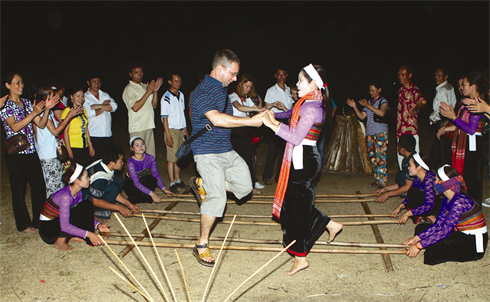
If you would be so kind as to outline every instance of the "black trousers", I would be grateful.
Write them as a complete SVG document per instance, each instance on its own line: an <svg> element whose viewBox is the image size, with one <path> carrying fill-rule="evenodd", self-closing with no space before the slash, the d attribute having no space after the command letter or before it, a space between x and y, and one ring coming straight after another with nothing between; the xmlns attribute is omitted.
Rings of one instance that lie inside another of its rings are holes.
<svg viewBox="0 0 490 302"><path fill-rule="evenodd" d="M275 134L272 130L268 129L267 134L269 139L268 142L268 147L265 165L264 171L262 177L264 179L271 179L273 175L274 164L277 158L278 158L276 173L276 183L279 176L286 143L281 137L275 135Z"/></svg>
<svg viewBox="0 0 490 302"><path fill-rule="evenodd" d="M424 264L433 265L450 261L457 262L463 262L479 260L484 257L488 242L488 233L483 234L484 253L477 253L476 250L475 235L468 235L458 231L453 231L448 237L426 248L424 255ZM415 230L415 234L418 234L426 230L431 225L425 224L419 224Z"/></svg>
<svg viewBox="0 0 490 302"><path fill-rule="evenodd" d="M88 165L92 163L91 158L89 155L89 149L88 147L86 148L71 148L73 153L74 158L72 159L71 160L72 163L77 163L83 166L83 167L87 167Z"/></svg>
<svg viewBox="0 0 490 302"><path fill-rule="evenodd" d="M95 232L94 221L94 207L91 200L85 200L70 209L70 224L71 224L81 229L86 230L91 232ZM65 242L68 242L71 238L76 237L70 234L61 231L59 217L49 221L40 221L39 233L42 240L47 243L51 244L55 243L58 238L66 238ZM91 242L89 238L84 238L85 242L91 246Z"/></svg>
<svg viewBox="0 0 490 302"><path fill-rule="evenodd" d="M91 140L93 148L94 148L95 154L93 157L90 157L91 162L93 162L97 160L102 158L102 152L106 147L114 145L113 144L113 138L111 137L95 137L91 136Z"/></svg>
<svg viewBox="0 0 490 302"><path fill-rule="evenodd" d="M431 166L433 169L437 169L445 164L452 165L452 152L451 147L453 141L445 136L441 136L439 140L435 137L431 148L430 155Z"/></svg>
<svg viewBox="0 0 490 302"><path fill-rule="evenodd" d="M40 213L46 199L46 188L42 168L37 153L31 154L17 154L13 155L5 154L5 160L9 176L12 199L12 205L16 223L17 230L22 231L29 227L39 228L39 219ZM31 188L31 198L33 218L31 219L25 201L27 182Z"/></svg>
<svg viewBox="0 0 490 302"><path fill-rule="evenodd" d="M252 136L240 136L231 134L231 143L233 148L246 162L249 169L252 182L252 186L257 181L256 178L255 157L254 159L255 152L254 147L252 143Z"/></svg>

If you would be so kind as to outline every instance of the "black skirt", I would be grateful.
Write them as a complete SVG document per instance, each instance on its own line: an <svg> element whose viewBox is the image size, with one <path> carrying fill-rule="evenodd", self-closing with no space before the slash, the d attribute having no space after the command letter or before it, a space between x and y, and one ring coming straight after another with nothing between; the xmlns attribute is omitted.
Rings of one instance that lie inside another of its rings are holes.
<svg viewBox="0 0 490 302"><path fill-rule="evenodd" d="M483 239L484 251L481 253L477 253L475 235L470 235L457 231L453 231L448 237L426 248L424 255L424 264L434 265L450 261L455 262L463 262L479 260L484 257L488 242L488 233L483 234ZM416 235L426 230L431 225L424 224L416 226L415 233Z"/></svg>
<svg viewBox="0 0 490 302"><path fill-rule="evenodd" d="M134 204L139 203L152 203L153 201L150 195L148 195L142 192L135 186L133 181L130 177L126 175L124 186L124 190L127 196L129 201ZM155 177L154 177L150 173L139 178L140 183L144 186L152 191L154 191L157 186L157 181Z"/></svg>
<svg viewBox="0 0 490 302"><path fill-rule="evenodd" d="M317 177L321 169L320 162L320 156L316 146L303 146L303 169L295 171L293 163L290 172L289 181L281 211L280 221L283 229L283 245L287 247L293 240L297 241L287 250L291 255L302 257L306 256L317 240L325 231L330 218L315 208L314 204L316 191Z"/></svg>
<svg viewBox="0 0 490 302"><path fill-rule="evenodd" d="M85 200L70 209L70 224L71 224L81 229L86 230L91 232L95 232L94 221L94 208L93 204L91 200ZM66 238L65 242L67 242L72 238L77 236L71 235L61 231L59 216L49 221L40 221L39 232L40 236L44 242L50 244L54 244L58 238ZM89 238L84 239L87 244L91 245L91 242Z"/></svg>

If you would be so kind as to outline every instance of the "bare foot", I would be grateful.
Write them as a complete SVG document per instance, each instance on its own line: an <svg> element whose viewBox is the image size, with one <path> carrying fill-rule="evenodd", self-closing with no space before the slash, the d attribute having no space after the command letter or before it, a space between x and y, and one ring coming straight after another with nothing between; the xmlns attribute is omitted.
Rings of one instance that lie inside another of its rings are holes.
<svg viewBox="0 0 490 302"><path fill-rule="evenodd" d="M309 264L305 257L295 257L295 262L291 270L285 273L286 275L291 276L302 270L303 270L309 267Z"/></svg>
<svg viewBox="0 0 490 302"><path fill-rule="evenodd" d="M329 237L328 238L327 243L331 243L335 238L338 233L342 230L343 226L341 223L336 222L332 220L330 220L330 221L327 225L327 229L329 233Z"/></svg>
<svg viewBox="0 0 490 302"><path fill-rule="evenodd" d="M71 242L73 241L78 242L85 242L84 240L78 237L73 237L68 241Z"/></svg>
<svg viewBox="0 0 490 302"><path fill-rule="evenodd" d="M32 227L29 227L25 229L21 232L26 233L33 233L37 231L38 230Z"/></svg>
<svg viewBox="0 0 490 302"><path fill-rule="evenodd" d="M66 242L66 238L58 238L54 244L53 243L53 247L61 251L65 251L74 250L74 248L68 244Z"/></svg>

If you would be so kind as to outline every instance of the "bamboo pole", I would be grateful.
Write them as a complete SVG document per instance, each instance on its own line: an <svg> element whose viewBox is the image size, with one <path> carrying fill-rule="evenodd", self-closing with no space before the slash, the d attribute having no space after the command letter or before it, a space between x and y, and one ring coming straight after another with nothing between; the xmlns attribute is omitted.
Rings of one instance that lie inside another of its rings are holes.
<svg viewBox="0 0 490 302"><path fill-rule="evenodd" d="M321 241L322 242L318 241L314 244L319 245L339 246L354 247L359 247L378 248L382 247L391 248L404 248L407 246L400 244L372 243L348 242L333 242L329 243ZM229 238L228 241L245 243L268 244L282 244L282 240L256 239L233 238ZM186 236L184 235L180 236L176 235L158 234L151 234L155 238L173 239L180 240L198 240L200 236ZM110 235L114 237L127 237L127 235L123 233L100 233L103 235ZM225 237L210 237L208 241L222 241Z"/></svg>
<svg viewBox="0 0 490 302"><path fill-rule="evenodd" d="M381 220L359 221L351 221L341 222L345 226L371 225L376 224L398 224L398 220L394 219L389 220ZM166 220L178 221L193 222L200 222L199 218L196 219L192 218L183 218L166 216L150 215L145 216L151 218L156 218ZM235 224L248 225L273 226L279 225L279 223L272 221L236 221ZM231 220L224 220L219 223L231 223ZM141 217L141 214L133 214L134 217Z"/></svg>
<svg viewBox="0 0 490 302"><path fill-rule="evenodd" d="M359 200L353 199L318 199L314 201L316 202L314 203L359 203ZM174 202L174 201L190 203L196 203L196 200L191 198L187 199L161 198L160 202ZM269 199L271 200L250 200L244 203L245 204L271 204L273 203L273 199ZM369 198L364 200L367 202L375 202L377 198ZM226 204L236 204L236 201L231 200L227 200Z"/></svg>
<svg viewBox="0 0 490 302"><path fill-rule="evenodd" d="M226 234L220 249L216 260L212 270L207 284L205 290L203 294L202 301L203 302L205 301L206 294L208 290L213 274L215 270L218 265L218 262L220 258L221 253L225 244L232 227L234 222L235 222L236 216L237 215L235 215L232 221Z"/></svg>
<svg viewBox="0 0 490 302"><path fill-rule="evenodd" d="M104 244L110 251L114 256L121 264L126 270L129 274L142 289L150 299L152 301L154 301L146 290L142 285L131 272L127 266L123 263L122 259L121 259L118 257L117 256L107 243L101 236L100 233L98 236L102 241Z"/></svg>
<svg viewBox="0 0 490 302"><path fill-rule="evenodd" d="M258 273L264 268L278 257L291 246L297 241L295 240L293 240L289 245L284 248L270 260L265 264L261 267L244 281L223 301L226 302L237 290Z"/></svg>
<svg viewBox="0 0 490 302"><path fill-rule="evenodd" d="M174 299L174 301L178 302L174 292L173 288L169 279L166 271L164 267L160 256L156 248L151 232L148 227L148 225L145 217L143 213L142 216L146 228L153 246L155 253L156 254L161 268L163 272L171 292Z"/></svg>
<svg viewBox="0 0 490 302"><path fill-rule="evenodd" d="M177 259L181 269L184 283L186 291L186 292L188 299L189 302L192 302L190 296L188 287L185 276L184 271L184 269L180 260L178 253L176 248L174 251L176 255Z"/></svg>
<svg viewBox="0 0 490 302"><path fill-rule="evenodd" d="M129 285L149 301L153 301L153 299L152 299L146 295L137 288L130 282L125 278L123 277L118 273L111 267L109 267L109 269Z"/></svg>
<svg viewBox="0 0 490 302"><path fill-rule="evenodd" d="M135 247L131 245L130 245L128 246L127 246L119 252L118 256L122 259L124 257ZM136 241L142 241L147 235L147 229L143 230L142 234L140 235L136 238L133 239ZM150 231L154 229L159 223L161 219L155 219L150 225L149 227ZM175 207L178 203L179 202L173 202L164 208L166 209L164 210L170 210Z"/></svg>
<svg viewBox="0 0 490 302"><path fill-rule="evenodd" d="M169 214L180 215L199 216L202 214L198 212L172 211L162 210L146 209L140 209L139 212L148 213ZM339 215L329 215L330 218L358 218L379 217L394 217L390 214L347 214L343 215L341 214ZM272 215L263 215L241 214L224 214L224 217L234 217L235 215L240 218L272 218Z"/></svg>
<svg viewBox="0 0 490 302"><path fill-rule="evenodd" d="M347 249L341 249L337 250L331 249L313 249L309 251L312 253L322 253L345 254L401 254L405 255L407 251L403 250L369 250ZM222 249L229 250L235 250L256 251L277 252L281 250L280 248L263 247L249 246L233 246L229 245L231 246L226 246ZM161 243L157 242L154 244L158 247L177 248L187 248L191 249L195 246L194 244L174 243ZM108 244L119 245L131 245L131 242L125 241L107 240ZM151 242L143 242L138 242L138 246L146 246L150 247L152 246ZM209 249L219 249L221 246L213 245L209 245Z"/></svg>
<svg viewBox="0 0 490 302"><path fill-rule="evenodd" d="M355 194L317 194L316 193L315 198L352 198L369 197L373 197L378 195L375 193L357 193ZM275 195L253 195L252 200L257 199L273 199ZM195 197L191 194L174 194L174 198L193 198ZM166 196L163 192L157 191L159 192L154 192L158 195Z"/></svg>
<svg viewBox="0 0 490 302"><path fill-rule="evenodd" d="M128 235L128 236L131 240L131 241L137 250L147 266L150 270L157 282L164 295L165 301L169 301L168 297L160 281L156 275L146 259L136 243L132 237L131 237L129 232L116 213L114 213L114 215L124 230Z"/></svg>

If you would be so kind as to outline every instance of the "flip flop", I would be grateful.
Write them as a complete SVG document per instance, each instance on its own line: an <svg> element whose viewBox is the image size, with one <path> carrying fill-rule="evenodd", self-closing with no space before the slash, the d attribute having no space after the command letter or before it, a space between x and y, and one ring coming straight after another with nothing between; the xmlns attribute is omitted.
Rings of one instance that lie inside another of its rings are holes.
<svg viewBox="0 0 490 302"><path fill-rule="evenodd" d="M201 259L205 257L211 257L212 259L212 256L208 247L208 245L207 243L203 245L198 245L197 242L195 246L193 249L193 254L201 265L211 267L213 267L215 263L215 261L211 262L207 262ZM206 249L204 252L200 253L198 252L197 248L204 248Z"/></svg>
<svg viewBox="0 0 490 302"><path fill-rule="evenodd" d="M206 193L204 189L201 184L202 184L202 178L200 178L193 176L190 180L190 186L196 198L197 203L199 207L201 206L202 202L206 201L205 200L205 197L201 199L201 195L206 195Z"/></svg>
<svg viewBox="0 0 490 302"><path fill-rule="evenodd" d="M267 185L272 185L272 183L271 179L263 179L264 184Z"/></svg>
<svg viewBox="0 0 490 302"><path fill-rule="evenodd" d="M258 189L253 189L252 194L255 195L262 195L262 191L261 191Z"/></svg>

